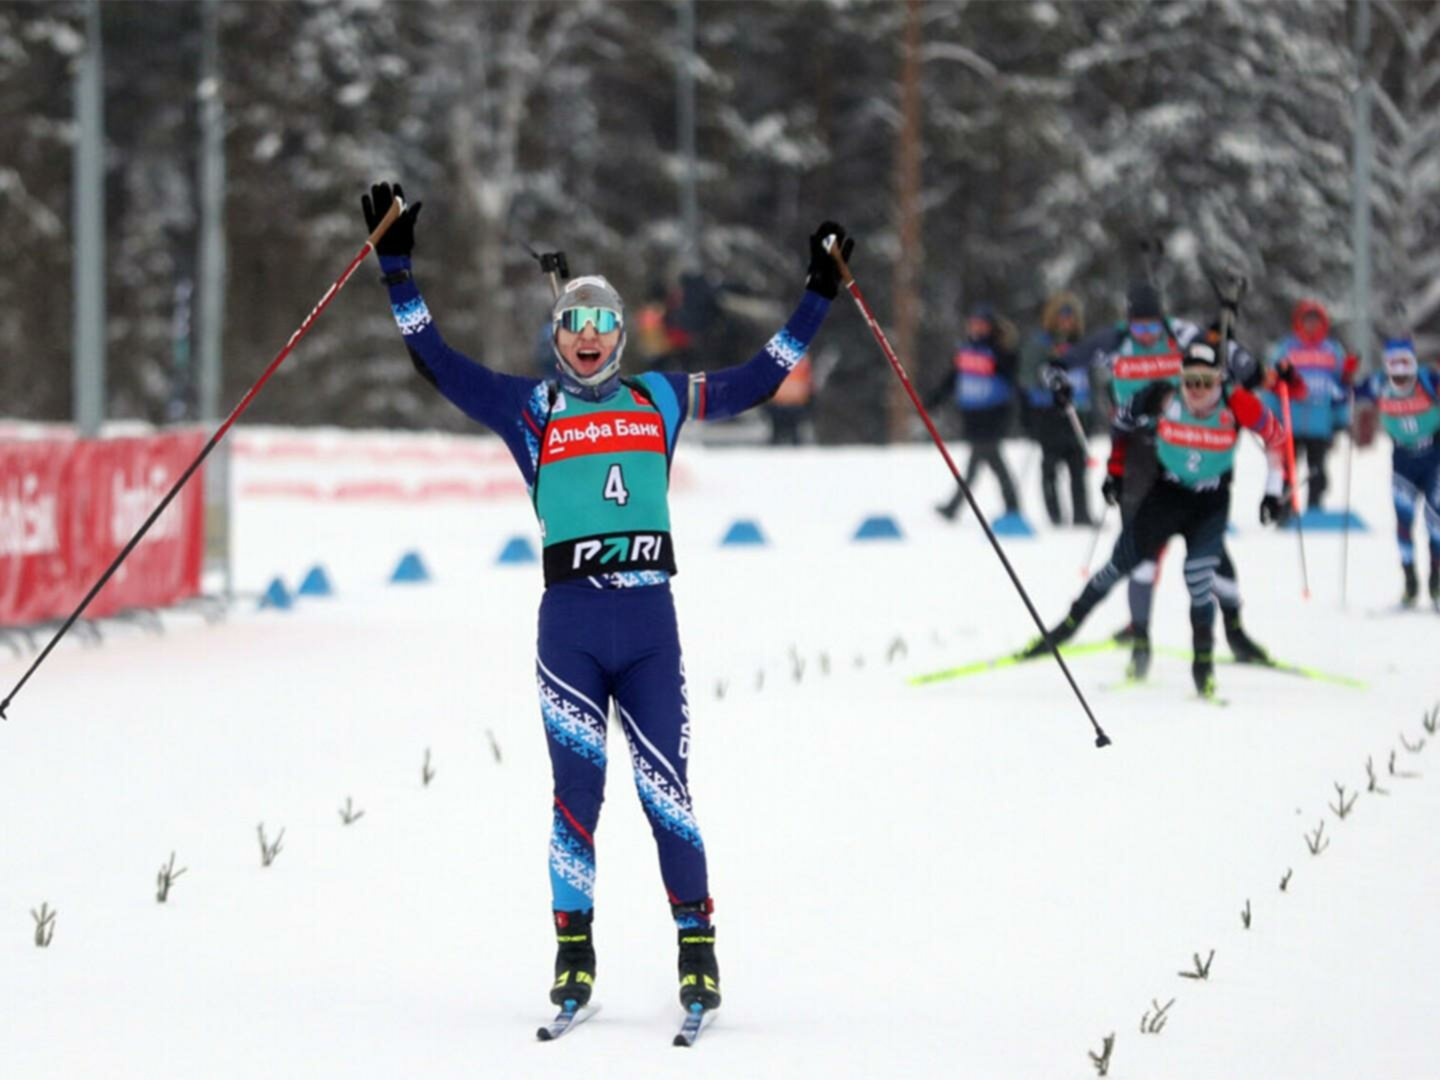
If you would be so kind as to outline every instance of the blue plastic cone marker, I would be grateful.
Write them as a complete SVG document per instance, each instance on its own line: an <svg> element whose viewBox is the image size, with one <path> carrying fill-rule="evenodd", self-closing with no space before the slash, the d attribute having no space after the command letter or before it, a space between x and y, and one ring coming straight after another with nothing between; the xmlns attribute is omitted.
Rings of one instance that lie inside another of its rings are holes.
<svg viewBox="0 0 1440 1080"><path fill-rule="evenodd" d="M500 564L521 563L532 563L538 560L533 546L528 538L522 535L518 535L509 539L502 550L497 560Z"/></svg>
<svg viewBox="0 0 1440 1080"><path fill-rule="evenodd" d="M721 546L734 545L764 545L766 540L757 523L749 519L740 519L733 522L729 527L721 541Z"/></svg>
<svg viewBox="0 0 1440 1080"><path fill-rule="evenodd" d="M854 535L853 540L863 540L903 539L902 533L896 521L888 515L876 515L865 518Z"/></svg>
<svg viewBox="0 0 1440 1080"><path fill-rule="evenodd" d="M292 598L281 580L277 577L270 582L260 599L259 607L263 609L268 607L280 610L289 610L292 606Z"/></svg>
<svg viewBox="0 0 1440 1080"><path fill-rule="evenodd" d="M1019 512L1009 512L996 519L991 523L992 531L998 536L1021 537L1033 537L1035 533L1033 528Z"/></svg>
<svg viewBox="0 0 1440 1080"><path fill-rule="evenodd" d="M391 583L421 583L430 581L430 575L418 553L413 551L405 554L401 559L390 579Z"/></svg>
<svg viewBox="0 0 1440 1080"><path fill-rule="evenodd" d="M1343 531L1346 527L1346 513L1342 511L1307 509L1303 514L1299 524L1306 531L1322 532ZM1368 528L1362 519L1352 511L1348 514L1348 529L1353 532L1367 532ZM1292 517L1285 527L1293 530L1297 525Z"/></svg>
<svg viewBox="0 0 1440 1080"><path fill-rule="evenodd" d="M297 591L298 596L314 596L321 597L334 595L334 591L324 567L317 564L310 569L303 580Z"/></svg>

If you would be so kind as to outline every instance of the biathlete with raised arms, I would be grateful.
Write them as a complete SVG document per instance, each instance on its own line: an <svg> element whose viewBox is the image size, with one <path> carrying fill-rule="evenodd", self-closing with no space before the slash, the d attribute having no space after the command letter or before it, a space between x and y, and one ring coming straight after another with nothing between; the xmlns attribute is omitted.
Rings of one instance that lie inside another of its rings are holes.
<svg viewBox="0 0 1440 1080"><path fill-rule="evenodd" d="M668 478L676 442L686 420L727 419L767 401L808 349L841 285L836 263L823 246L832 237L847 257L853 245L839 225L825 221L811 237L809 269L800 303L784 326L747 363L724 370L690 375L648 372L629 379L620 373L626 332L624 303L603 276L584 276L567 282L551 312L555 376L544 379L498 373L454 350L442 339L410 270L419 202L407 208L380 241L377 249L394 316L417 371L462 411L503 438L525 479L541 529L545 586L539 613L536 677L555 784L549 862L557 952L551 1000L570 1012L590 1001L597 969L592 933L596 863L594 835L603 800L607 719L612 699L628 743L638 792L657 845L661 873L677 930L681 1004L713 1011L721 1001L706 856L686 776L691 737L685 681L670 579L678 570L669 529ZM402 191L382 182L361 200L367 224L372 230Z"/></svg>
<svg viewBox="0 0 1440 1080"><path fill-rule="evenodd" d="M1260 513L1261 524L1284 522L1290 506L1283 458L1285 430L1254 394L1242 387L1225 385L1226 373L1216 346L1199 340L1188 345L1182 355L1178 389L1168 378L1151 382L1132 397L1128 409L1117 415L1110 468L1122 467L1138 431L1153 432L1158 475L1137 506L1108 563L1092 576L1063 621L1045 635L1055 643L1067 641L1117 582L1145 560L1154 560L1171 536L1182 535L1186 543L1184 574L1190 595L1193 648L1192 677L1201 697L1214 696L1214 619L1216 604L1214 579L1222 561L1224 535L1229 516L1233 461L1241 427L1257 432L1263 441L1269 468ZM1148 641L1148 625L1138 627L1137 641Z"/></svg>
<svg viewBox="0 0 1440 1080"><path fill-rule="evenodd" d="M1123 427L1136 395L1153 381L1162 380L1178 388L1184 350L1194 341L1219 345L1219 319L1207 329L1165 314L1159 291L1149 282L1136 282L1126 292L1127 320L1087 337L1069 349L1065 362L1109 369L1115 420ZM1121 509L1122 532L1115 550L1130 542L1135 512L1156 478L1157 464L1152 432L1141 425L1121 458L1111 457L1101 492L1108 503ZM1147 674L1151 656L1148 629L1160 549L1128 568L1130 622L1115 639L1130 642L1132 652L1128 671L1132 678L1143 678ZM1268 653L1250 637L1241 622L1241 600L1235 567L1222 539L1218 569L1211 577L1227 641L1238 662L1268 663ZM1259 387L1264 373L1252 354L1231 337L1222 364L1227 376L1248 392ZM1045 648L1042 640L1031 644L1024 655L1036 655Z"/></svg>

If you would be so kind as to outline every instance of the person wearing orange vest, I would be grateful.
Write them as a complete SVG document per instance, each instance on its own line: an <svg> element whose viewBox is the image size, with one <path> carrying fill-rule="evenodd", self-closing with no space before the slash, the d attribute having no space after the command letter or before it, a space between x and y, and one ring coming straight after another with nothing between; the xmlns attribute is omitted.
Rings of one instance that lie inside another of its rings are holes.
<svg viewBox="0 0 1440 1080"><path fill-rule="evenodd" d="M967 319L965 339L957 346L948 376L927 396L925 403L929 409L952 398L962 417L962 439L970 444L971 451L965 474L966 486L972 486L982 464L990 468L1000 485L1006 514L1019 512L1019 500L1013 480L1001 454L1000 444L1010 422L1016 388L1018 333L1010 322L999 317L993 304L980 303L972 309ZM951 499L935 508L945 520L954 520L963 505L964 493L958 486Z"/></svg>

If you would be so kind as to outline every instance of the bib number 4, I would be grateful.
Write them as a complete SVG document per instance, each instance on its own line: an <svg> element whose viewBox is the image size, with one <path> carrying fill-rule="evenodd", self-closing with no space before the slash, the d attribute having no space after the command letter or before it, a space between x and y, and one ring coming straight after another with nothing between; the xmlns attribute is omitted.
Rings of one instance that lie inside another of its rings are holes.
<svg viewBox="0 0 1440 1080"><path fill-rule="evenodd" d="M626 505L630 497L629 493L624 483L622 468L620 464L611 464L607 472L603 493L603 499L612 500L622 507Z"/></svg>

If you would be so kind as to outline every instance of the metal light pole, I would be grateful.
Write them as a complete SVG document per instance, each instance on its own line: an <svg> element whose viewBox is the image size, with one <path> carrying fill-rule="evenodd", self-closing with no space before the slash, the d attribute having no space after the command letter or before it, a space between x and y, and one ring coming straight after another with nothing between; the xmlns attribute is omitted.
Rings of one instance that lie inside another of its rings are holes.
<svg viewBox="0 0 1440 1080"><path fill-rule="evenodd" d="M696 186L696 122L694 76L696 34L694 0L681 0L677 10L682 59L677 69L677 123L679 148L683 163L681 186L681 211L684 229L684 266L688 271L700 268L699 216Z"/></svg>
<svg viewBox="0 0 1440 1080"><path fill-rule="evenodd" d="M922 146L920 95L921 8L918 0L907 0L900 78L901 105L901 125L898 138L896 171L897 227L899 246L894 282L895 335L899 356L915 370L920 370L915 355L916 332L919 315L918 286L918 267L923 257L920 233L920 193ZM902 386L893 386L888 399L887 422L887 441L904 442L911 412Z"/></svg>
<svg viewBox="0 0 1440 1080"><path fill-rule="evenodd" d="M203 11L203 36L200 78L197 91L200 104L201 144L200 181L200 249L198 283L198 405L201 422L209 424L221 418L222 350L226 264L224 221L225 185L224 120L219 48L219 0L205 0ZM233 595L229 537L229 453L221 446L208 463L205 488L207 561L218 560L223 566L225 596Z"/></svg>
<svg viewBox="0 0 1440 1080"><path fill-rule="evenodd" d="M1371 212L1371 180L1373 153L1370 125L1370 81L1366 62L1370 33L1370 0L1356 0L1355 53L1359 78L1353 101L1354 113L1353 142L1354 172L1352 194L1352 347L1360 358L1362 371L1370 370L1373 351L1371 324L1372 305Z"/></svg>
<svg viewBox="0 0 1440 1080"><path fill-rule="evenodd" d="M72 281L74 301L72 324L73 419L79 436L90 438L98 436L104 416L106 353L105 323L104 154L103 75L100 0L86 0L86 45L77 62L74 91L74 114L76 129L73 159L74 176L72 209L74 234Z"/></svg>

